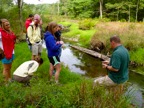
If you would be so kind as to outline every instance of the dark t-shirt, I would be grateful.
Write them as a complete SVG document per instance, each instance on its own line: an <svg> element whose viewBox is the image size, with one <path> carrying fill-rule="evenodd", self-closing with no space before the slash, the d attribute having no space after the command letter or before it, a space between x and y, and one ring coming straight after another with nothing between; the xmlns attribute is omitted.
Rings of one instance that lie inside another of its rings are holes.
<svg viewBox="0 0 144 108"><path fill-rule="evenodd" d="M114 67L112 68L118 69L118 72L115 72L108 70L108 75L112 81L113 81L118 84L122 83L128 80L129 76L128 73L129 75L128 67L130 60L129 54L128 51L124 46L121 45L115 48L110 61L110 66Z"/></svg>

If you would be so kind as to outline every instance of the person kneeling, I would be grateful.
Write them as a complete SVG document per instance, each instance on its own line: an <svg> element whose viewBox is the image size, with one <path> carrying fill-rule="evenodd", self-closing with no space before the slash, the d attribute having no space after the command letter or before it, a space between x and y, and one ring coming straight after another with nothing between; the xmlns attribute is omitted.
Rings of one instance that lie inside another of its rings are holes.
<svg viewBox="0 0 144 108"><path fill-rule="evenodd" d="M23 63L14 71L13 75L13 79L18 82L20 83L24 83L25 85L30 86L29 83L30 83L30 79L32 78L34 72L36 72L39 66L43 63L43 59L41 57L40 59L27 61Z"/></svg>

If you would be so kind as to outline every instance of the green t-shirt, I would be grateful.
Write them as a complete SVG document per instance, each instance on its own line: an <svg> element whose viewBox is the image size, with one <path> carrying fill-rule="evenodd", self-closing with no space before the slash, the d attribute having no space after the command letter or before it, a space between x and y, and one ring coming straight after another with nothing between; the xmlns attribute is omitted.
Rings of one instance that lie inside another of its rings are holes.
<svg viewBox="0 0 144 108"><path fill-rule="evenodd" d="M111 55L110 66L111 66L116 69L118 69L118 72L115 72L108 70L108 75L112 81L118 84L122 83L128 80L129 76L128 73L129 75L128 66L130 61L130 57L128 51L124 46L120 45L121 46L116 47L113 52L112 57Z"/></svg>

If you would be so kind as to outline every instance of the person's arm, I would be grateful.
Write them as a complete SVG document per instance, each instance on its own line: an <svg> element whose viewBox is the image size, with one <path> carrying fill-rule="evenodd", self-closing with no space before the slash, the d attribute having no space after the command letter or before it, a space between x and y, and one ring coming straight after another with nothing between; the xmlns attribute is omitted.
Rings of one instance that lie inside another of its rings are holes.
<svg viewBox="0 0 144 108"><path fill-rule="evenodd" d="M103 64L103 68L107 68L106 69L111 71L118 72L118 69L113 68L113 67L106 64Z"/></svg>
<svg viewBox="0 0 144 108"><path fill-rule="evenodd" d="M102 64L104 69L105 67L106 69L114 72L118 72L120 67L121 62L120 61L120 56L119 55L114 53L112 56L111 60L112 58L112 61L110 65L108 64L110 63L104 63Z"/></svg>
<svg viewBox="0 0 144 108"><path fill-rule="evenodd" d="M46 45L48 42L51 49L52 50L56 51L57 50L62 46L62 43L57 44L53 36L50 37L46 39Z"/></svg>
<svg viewBox="0 0 144 108"><path fill-rule="evenodd" d="M35 43L33 39L33 30L32 26L29 26L27 30L27 35L31 44L34 44Z"/></svg>

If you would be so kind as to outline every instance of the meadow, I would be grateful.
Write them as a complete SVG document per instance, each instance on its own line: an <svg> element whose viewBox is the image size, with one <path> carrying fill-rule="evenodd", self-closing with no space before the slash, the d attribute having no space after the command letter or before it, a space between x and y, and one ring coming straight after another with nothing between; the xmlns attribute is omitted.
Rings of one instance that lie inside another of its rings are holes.
<svg viewBox="0 0 144 108"><path fill-rule="evenodd" d="M69 71L67 67L62 66L62 70L60 74L60 84L58 85L54 83L55 82L51 83L49 81L48 68L49 70L49 62L47 58L46 50L44 48L42 55L43 60L44 58L44 62L42 66L40 66L36 73L34 75L31 81L31 85L30 87L26 87L21 84L17 82L13 82L6 85L5 84L3 80L2 71L2 64L0 64L0 72L1 70L0 79L0 105L4 108L85 108L89 107L94 108L129 108L131 107L129 99L120 94L119 93L120 96L116 99L114 98L115 94L106 88L102 86L98 86L94 88L93 87L93 81L94 80L83 77L78 74ZM27 46L26 42L21 42L16 44L15 51L15 59L13 63L12 68L11 75L15 69L22 63L25 61L30 60L31 56L31 53Z"/></svg>

